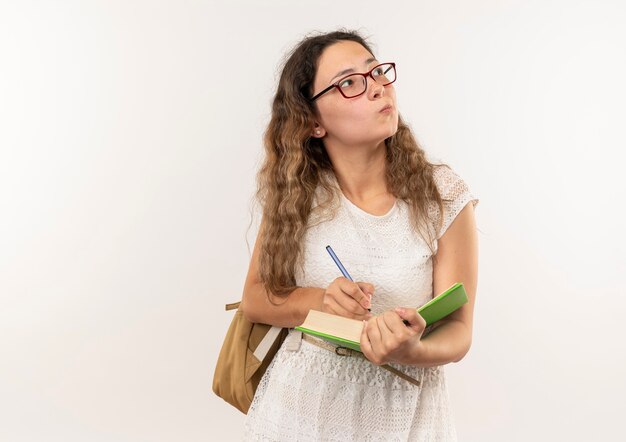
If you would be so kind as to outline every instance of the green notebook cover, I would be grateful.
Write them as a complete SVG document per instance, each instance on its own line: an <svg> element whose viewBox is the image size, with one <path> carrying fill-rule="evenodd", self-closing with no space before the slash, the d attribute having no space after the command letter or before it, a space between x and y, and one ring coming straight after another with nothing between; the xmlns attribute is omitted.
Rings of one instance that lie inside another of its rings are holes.
<svg viewBox="0 0 626 442"><path fill-rule="evenodd" d="M468 302L467 294L462 283L456 283L448 289L419 308L417 311L424 318L428 326L436 322L455 311L463 305Z"/></svg>
<svg viewBox="0 0 626 442"><path fill-rule="evenodd" d="M456 310L468 302L467 294L462 283L455 283L454 285L416 310L425 319L427 326L433 324ZM341 347L346 347L360 352L360 345L358 341L350 340L306 328L298 325L295 329L311 335L316 336ZM353 321L362 325L361 321L352 320L347 318L341 318L341 320Z"/></svg>

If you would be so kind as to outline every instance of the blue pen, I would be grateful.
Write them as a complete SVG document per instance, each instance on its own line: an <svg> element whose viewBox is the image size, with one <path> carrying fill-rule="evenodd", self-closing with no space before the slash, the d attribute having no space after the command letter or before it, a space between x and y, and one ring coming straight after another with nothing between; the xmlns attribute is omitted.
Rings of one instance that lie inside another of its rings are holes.
<svg viewBox="0 0 626 442"><path fill-rule="evenodd" d="M352 278L339 259L329 244L326 248L326 249L337 266L345 278L349 279L350 281L354 282L353 278ZM372 309L368 309L369 312Z"/></svg>
<svg viewBox="0 0 626 442"><path fill-rule="evenodd" d="M335 263L336 264L343 275L345 277L351 281L354 282L353 278L350 275L334 252L330 245L329 244L326 248L326 249Z"/></svg>

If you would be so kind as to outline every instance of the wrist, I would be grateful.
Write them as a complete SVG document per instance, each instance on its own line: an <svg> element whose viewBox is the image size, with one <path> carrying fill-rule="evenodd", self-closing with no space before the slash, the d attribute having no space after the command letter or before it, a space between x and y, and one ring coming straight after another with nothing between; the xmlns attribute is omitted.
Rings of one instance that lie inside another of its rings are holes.
<svg viewBox="0 0 626 442"><path fill-rule="evenodd" d="M299 287L290 294L290 297L295 298L293 303L292 316L294 323L301 325L311 309L321 311L322 309L323 298L325 291L324 289L308 287L310 288Z"/></svg>
<svg viewBox="0 0 626 442"><path fill-rule="evenodd" d="M415 340L412 344L408 349L401 361L397 361L404 365L410 365L420 367L425 367L433 365L429 363L429 355L431 352L430 345L428 341L420 340Z"/></svg>

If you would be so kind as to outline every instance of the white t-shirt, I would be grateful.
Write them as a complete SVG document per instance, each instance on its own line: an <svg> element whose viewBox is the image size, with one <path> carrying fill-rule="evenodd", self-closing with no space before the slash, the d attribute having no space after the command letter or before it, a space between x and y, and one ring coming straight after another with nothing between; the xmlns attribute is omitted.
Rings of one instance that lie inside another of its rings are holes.
<svg viewBox="0 0 626 442"><path fill-rule="evenodd" d="M298 351L289 351L284 344L274 358L260 383L245 422L245 440L299 441L406 440L450 441L457 439L448 397L443 367L422 368L391 364L422 382L420 387L415 386L364 359L340 356L302 340ZM411 225L408 204L398 199L389 212L381 216L372 215L360 209L340 193L340 201L332 218L309 228L305 236L303 268L296 272L296 285L304 287L326 287L341 274L325 249L330 244L354 280L372 283L375 287L371 312L376 315L396 307L419 307L433 298L431 250ZM478 204L463 180L447 166L436 168L435 181L444 203L444 220L438 238L444 233L461 210L469 203ZM434 205L428 213L434 227L440 214ZM297 334L290 333L289 340Z"/></svg>

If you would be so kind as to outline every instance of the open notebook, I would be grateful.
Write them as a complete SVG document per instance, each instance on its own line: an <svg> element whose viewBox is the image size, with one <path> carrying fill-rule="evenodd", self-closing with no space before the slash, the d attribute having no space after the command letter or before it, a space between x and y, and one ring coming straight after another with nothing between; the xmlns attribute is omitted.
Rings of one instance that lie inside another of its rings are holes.
<svg viewBox="0 0 626 442"><path fill-rule="evenodd" d="M360 351L360 338L363 326L362 321L347 318L314 310L310 310L303 324L294 328L303 332L323 339L336 345ZM454 285L416 310L423 317L428 325L436 322L450 314L468 302L467 294L462 283L455 283Z"/></svg>

